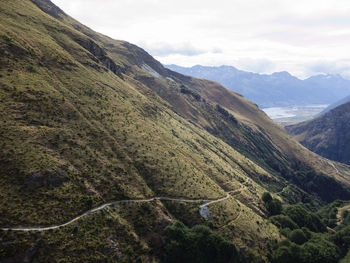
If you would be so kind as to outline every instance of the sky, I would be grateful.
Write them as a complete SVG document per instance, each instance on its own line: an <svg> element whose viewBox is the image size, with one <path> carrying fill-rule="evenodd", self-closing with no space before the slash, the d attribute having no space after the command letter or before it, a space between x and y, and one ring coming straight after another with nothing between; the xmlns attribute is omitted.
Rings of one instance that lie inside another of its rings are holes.
<svg viewBox="0 0 350 263"><path fill-rule="evenodd" d="M97 31L116 39L128 41L142 47L163 64L175 64L183 66L204 65L210 66L231 65L243 70L261 73L270 73L278 71L287 71L300 78L318 74L339 74L350 79L350 0L344 0L175 0L53 0L53 2L70 15L82 23Z"/></svg>

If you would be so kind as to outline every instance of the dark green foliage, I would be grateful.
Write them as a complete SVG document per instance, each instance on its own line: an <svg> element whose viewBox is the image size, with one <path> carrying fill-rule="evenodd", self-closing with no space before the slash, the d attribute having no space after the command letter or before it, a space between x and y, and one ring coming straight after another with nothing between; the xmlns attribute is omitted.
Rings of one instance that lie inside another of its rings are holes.
<svg viewBox="0 0 350 263"><path fill-rule="evenodd" d="M274 199L269 202L265 204L265 206L268 211L270 215L279 215L282 211L282 206L281 202L277 199Z"/></svg>
<svg viewBox="0 0 350 263"><path fill-rule="evenodd" d="M303 227L301 228L307 239L307 240L311 239L312 235L312 233L307 227Z"/></svg>
<svg viewBox="0 0 350 263"><path fill-rule="evenodd" d="M263 199L264 203L270 202L272 199L272 197L270 193L268 192L264 192L262 196L262 201Z"/></svg>
<svg viewBox="0 0 350 263"><path fill-rule="evenodd" d="M306 227L315 232L324 232L326 231L326 227L322 222L320 218L316 214L309 212L305 209L298 205L293 205L295 206L289 206L289 207L285 209L283 213L287 216L288 216L300 227Z"/></svg>
<svg viewBox="0 0 350 263"><path fill-rule="evenodd" d="M332 263L336 262L340 259L340 255L339 250L335 245L328 241L322 238L319 238L308 241L302 245L298 245L293 243L284 242L276 247L273 251L269 256L270 261L273 263Z"/></svg>
<svg viewBox="0 0 350 263"><path fill-rule="evenodd" d="M292 230L289 228L283 228L279 230L281 231L280 232L283 236L288 237L289 237L290 234Z"/></svg>
<svg viewBox="0 0 350 263"><path fill-rule="evenodd" d="M337 262L340 258L339 250L335 245L330 242L323 239L314 239L310 241L305 243L302 247L304 251L304 258L302 258L302 262L313 263L332 263Z"/></svg>
<svg viewBox="0 0 350 263"><path fill-rule="evenodd" d="M271 222L280 228L289 228L293 230L298 228L298 226L289 216L283 215L278 215L270 217Z"/></svg>
<svg viewBox="0 0 350 263"><path fill-rule="evenodd" d="M281 246L273 252L272 259L273 261L271 262L277 262L292 263L294 259L289 247L283 246Z"/></svg>
<svg viewBox="0 0 350 263"><path fill-rule="evenodd" d="M344 228L336 233L332 235L331 234L330 240L339 247L342 255L343 257L348 252L350 245L350 225Z"/></svg>
<svg viewBox="0 0 350 263"><path fill-rule="evenodd" d="M301 263L300 259L302 258L301 253L302 255L302 251L300 247L292 243L288 242L284 242L284 243L277 247L269 257L271 262L274 263L297 263L295 262Z"/></svg>
<svg viewBox="0 0 350 263"><path fill-rule="evenodd" d="M337 262L346 255L350 247L350 228L343 219L343 224L335 228L335 233L326 232L326 228L322 221L336 218L337 207L344 205L344 201L336 201L320 209L315 213L311 212L301 205L295 205L287 207L283 212L283 215L270 217L271 222L280 228L281 234L288 238L272 247L268 256L272 263L288 262L309 263L329 263ZM348 212L344 212L343 218L348 216Z"/></svg>
<svg viewBox="0 0 350 263"><path fill-rule="evenodd" d="M232 243L210 229L206 226L201 225L197 225L191 228L186 227L183 223L177 222L165 228L165 236L163 244L163 262L171 263L175 263L179 262L184 263L189 262L193 263L198 262L198 263L227 262L238 262L238 253L235 247Z"/></svg>
<svg viewBox="0 0 350 263"><path fill-rule="evenodd" d="M350 191L341 184L334 179L330 177L323 174L318 173L313 169L305 167L303 170L300 170L294 174L292 178L290 178L292 182L308 193L316 193L322 200L327 202L331 202L337 199L348 200L350 197Z"/></svg>
<svg viewBox="0 0 350 263"><path fill-rule="evenodd" d="M265 192L262 196L262 200L264 201L265 205L266 208L269 213L269 215L273 216L274 215L279 215L282 211L282 204L280 201L280 200L273 198L272 197L269 192Z"/></svg>
<svg viewBox="0 0 350 263"><path fill-rule="evenodd" d="M343 225L349 225L350 223L350 212L346 210L346 212L345 210L342 214L343 221L342 222Z"/></svg>
<svg viewBox="0 0 350 263"><path fill-rule="evenodd" d="M337 200L328 205L323 207L317 211L317 215L319 215L322 219L323 223L329 227L333 228L336 227L337 220L337 216L338 208L339 207L345 204L345 202L340 200Z"/></svg>
<svg viewBox="0 0 350 263"><path fill-rule="evenodd" d="M299 245L300 245L304 244L307 240L307 238L304 232L300 229L296 229L292 231L289 235L289 239L293 242Z"/></svg>

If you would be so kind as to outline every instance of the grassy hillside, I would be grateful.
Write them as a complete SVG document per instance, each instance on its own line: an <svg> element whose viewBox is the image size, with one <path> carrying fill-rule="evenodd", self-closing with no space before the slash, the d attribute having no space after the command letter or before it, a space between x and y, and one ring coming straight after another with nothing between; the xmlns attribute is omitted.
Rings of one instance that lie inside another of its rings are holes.
<svg viewBox="0 0 350 263"><path fill-rule="evenodd" d="M302 144L309 149L314 152L329 159L343 163L350 164L350 145L349 141L350 135L349 131L350 125L350 117L349 113L350 109L350 103L345 103L333 109L313 120L295 125L286 127L289 132Z"/></svg>
<svg viewBox="0 0 350 263"><path fill-rule="evenodd" d="M93 208L111 201L146 199L152 197L165 197L182 198L199 202L180 202L169 200L155 200L148 202L124 202L92 213L62 228L42 232L1 231L0 259L15 262L25 260L73 262L111 260L129 262L137 261L145 262L158 261L165 227L176 220L181 220L189 226L196 224L207 224L238 246L246 246L257 258L266 256L266 240L277 240L281 238L277 228L265 219L267 212L259 197L268 189L280 194L286 203L302 201L318 205L337 198L348 199L349 167L344 166L336 173L331 163L308 151L293 140L252 103L213 82L186 77L166 69L143 50L126 42L113 40L90 30L65 14L48 0L0 0L0 146L0 224L1 228L43 226L54 226L67 222ZM208 206L210 215L206 220L199 214L201 199L222 199ZM330 186L327 196L322 194L324 185ZM316 182L311 185L308 178Z"/></svg>

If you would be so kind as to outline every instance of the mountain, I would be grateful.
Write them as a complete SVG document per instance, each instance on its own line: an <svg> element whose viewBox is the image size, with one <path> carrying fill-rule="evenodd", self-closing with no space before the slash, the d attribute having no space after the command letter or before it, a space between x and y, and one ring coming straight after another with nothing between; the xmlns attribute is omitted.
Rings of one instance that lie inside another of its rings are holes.
<svg viewBox="0 0 350 263"><path fill-rule="evenodd" d="M164 255L164 237L172 224L178 220L191 227L200 223L211 228L192 227L194 233L201 232L222 244L223 248L231 248L231 241L242 250L242 255L254 263L267 258L269 245L282 239L279 229L268 220L269 210L261 199L263 192L272 192L273 202L279 208L277 200L282 200L285 205L302 202L305 206L315 210L337 199L350 200L350 167L324 159L304 148L270 119L253 103L215 82L182 75L165 68L142 49L128 42L115 40L93 31L70 17L48 0L0 0L0 146L0 262L7 262L114 262L159 262ZM190 230L179 226L183 233Z"/></svg>
<svg viewBox="0 0 350 263"><path fill-rule="evenodd" d="M350 102L338 106L317 118L309 121L286 127L289 133L293 135L299 142L312 151L329 159L340 162L350 164L350 140L349 142L350 134Z"/></svg>
<svg viewBox="0 0 350 263"><path fill-rule="evenodd" d="M262 108L269 107L279 107L300 105L321 104L330 104L350 94L350 80L345 79L338 75L317 75L304 80L299 79L291 75L287 72L277 72L270 75L264 74L258 74L239 70L234 67L230 66L210 67L197 65L190 68L182 67L174 65L166 65L167 68L186 75L213 80L218 82L227 88L243 95L248 99L256 103Z"/></svg>
<svg viewBox="0 0 350 263"><path fill-rule="evenodd" d="M350 96L348 96L330 105L317 115L317 117L322 115L337 107L350 101Z"/></svg>

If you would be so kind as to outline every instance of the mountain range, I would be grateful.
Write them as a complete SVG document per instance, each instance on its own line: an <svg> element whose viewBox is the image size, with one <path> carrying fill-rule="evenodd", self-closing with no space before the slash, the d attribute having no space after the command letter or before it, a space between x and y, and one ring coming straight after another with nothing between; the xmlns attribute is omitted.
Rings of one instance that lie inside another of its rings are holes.
<svg viewBox="0 0 350 263"><path fill-rule="evenodd" d="M321 104L332 104L350 94L350 80L345 79L338 75L321 75L313 76L303 80L293 76L286 71L274 73L270 75L266 74L260 74L239 70L231 66L225 66L213 67L197 65L189 68L175 65L166 65L167 68L186 75L213 80L218 82L227 88L241 94L248 99L258 104L260 108L295 106Z"/></svg>
<svg viewBox="0 0 350 263"><path fill-rule="evenodd" d="M290 245L303 251L314 251L328 260L343 257L348 246L337 247L338 229L332 229L334 236L327 237L327 227L335 228L333 202L338 199L350 200L350 167L321 157L303 147L252 102L235 92L228 90L216 82L183 75L166 68L141 48L127 42L112 39L88 28L66 14L49 0L1 0L0 11L0 209L0 262L250 262L280 262ZM308 238L306 245L283 242L286 237L293 239L292 229ZM301 252L307 263L315 254ZM188 261L180 261L187 251L193 252ZM211 261L200 253L208 253L216 259ZM321 245L315 242L322 234ZM286 77L291 78L287 73L278 73Z"/></svg>

